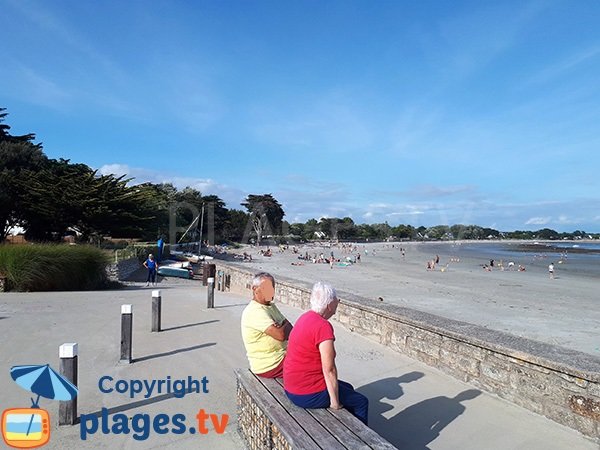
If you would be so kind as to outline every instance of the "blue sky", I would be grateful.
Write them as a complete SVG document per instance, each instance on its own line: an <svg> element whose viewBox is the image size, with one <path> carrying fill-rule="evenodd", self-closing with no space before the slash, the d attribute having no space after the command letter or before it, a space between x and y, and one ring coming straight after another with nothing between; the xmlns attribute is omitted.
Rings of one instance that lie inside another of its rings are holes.
<svg viewBox="0 0 600 450"><path fill-rule="evenodd" d="M138 181L171 182L221 196L233 208L248 194L272 193L283 204L289 222L325 217L351 216L357 223L382 222L430 226L439 224L472 223L502 230L552 228L562 231L600 231L600 1L215 1L211 2L163 1L104 2L0 0L2 40L0 48L0 106L7 107L13 134L35 132L50 157L82 162L104 173L128 174Z"/></svg>

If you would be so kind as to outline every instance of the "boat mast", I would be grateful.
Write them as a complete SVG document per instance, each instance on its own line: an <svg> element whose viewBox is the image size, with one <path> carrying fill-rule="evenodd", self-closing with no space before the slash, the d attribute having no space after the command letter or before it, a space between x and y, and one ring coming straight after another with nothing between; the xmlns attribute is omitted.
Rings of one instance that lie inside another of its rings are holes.
<svg viewBox="0 0 600 450"><path fill-rule="evenodd" d="M204 208L204 204L203 202L202 207L201 215L200 226L199 245L198 252L199 256L201 253L202 242L203 228Z"/></svg>

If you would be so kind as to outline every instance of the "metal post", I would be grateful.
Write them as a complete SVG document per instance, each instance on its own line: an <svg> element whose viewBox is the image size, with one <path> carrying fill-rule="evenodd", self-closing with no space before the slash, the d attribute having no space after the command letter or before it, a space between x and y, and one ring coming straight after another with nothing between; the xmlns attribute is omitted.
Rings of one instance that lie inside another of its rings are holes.
<svg viewBox="0 0 600 450"><path fill-rule="evenodd" d="M59 346L60 368L60 374L76 386L78 385L78 343L66 343ZM75 398L69 401L59 401L59 425L72 425L76 424L77 418L77 396Z"/></svg>
<svg viewBox="0 0 600 450"><path fill-rule="evenodd" d="M207 290L208 294L207 303L207 308L212 309L210 308L214 308L214 298L215 278L213 277L209 277L208 280L208 285Z"/></svg>
<svg viewBox="0 0 600 450"><path fill-rule="evenodd" d="M152 325L151 332L161 332L161 290L152 290Z"/></svg>
<svg viewBox="0 0 600 450"><path fill-rule="evenodd" d="M121 306L121 351L120 362L126 363L128 364L132 362L132 320L133 322L132 305L130 304L126 304Z"/></svg>

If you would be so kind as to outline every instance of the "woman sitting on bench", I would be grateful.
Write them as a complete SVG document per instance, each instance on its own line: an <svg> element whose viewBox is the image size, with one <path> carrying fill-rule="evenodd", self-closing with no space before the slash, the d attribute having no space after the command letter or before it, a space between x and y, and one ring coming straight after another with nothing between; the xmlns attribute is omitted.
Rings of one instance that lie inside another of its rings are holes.
<svg viewBox="0 0 600 450"><path fill-rule="evenodd" d="M366 425L368 420L368 399L363 395L355 391L352 385L337 378L337 370L335 362L334 331L329 319L335 314L339 301L334 288L318 281L313 287L310 298L311 310L301 316L290 333L283 371L284 389L289 399L298 406L305 408L325 408L340 409L344 407Z"/></svg>

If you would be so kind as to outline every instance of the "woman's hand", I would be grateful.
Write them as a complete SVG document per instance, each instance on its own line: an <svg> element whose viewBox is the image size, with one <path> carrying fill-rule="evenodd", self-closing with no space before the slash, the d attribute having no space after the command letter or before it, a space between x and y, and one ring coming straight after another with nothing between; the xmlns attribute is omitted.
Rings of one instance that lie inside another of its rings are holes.
<svg viewBox="0 0 600 450"><path fill-rule="evenodd" d="M343 405L340 403L335 403L337 404L331 403L329 408L332 409L336 410L340 410L343 409Z"/></svg>

